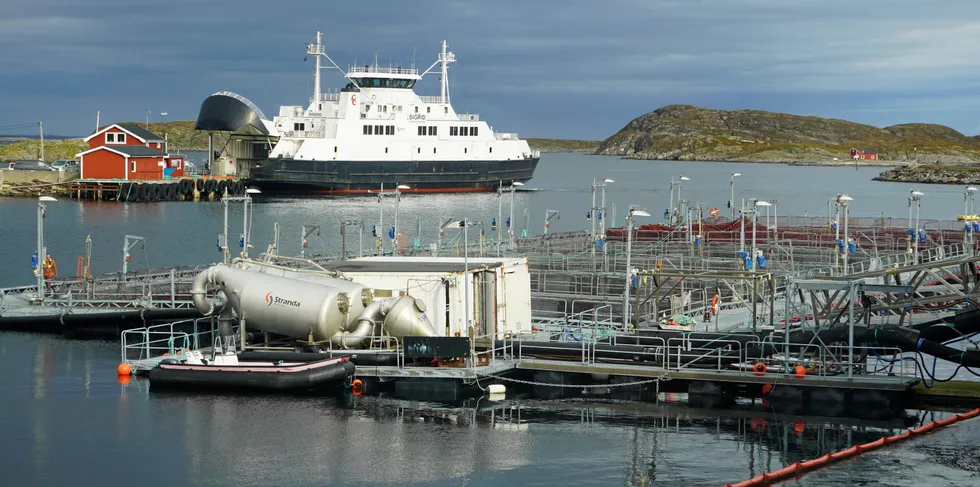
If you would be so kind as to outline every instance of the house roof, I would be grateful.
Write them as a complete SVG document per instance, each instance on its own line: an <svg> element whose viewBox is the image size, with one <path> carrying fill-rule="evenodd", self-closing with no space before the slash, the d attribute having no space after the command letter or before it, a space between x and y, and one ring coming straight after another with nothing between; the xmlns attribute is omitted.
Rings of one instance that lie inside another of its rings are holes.
<svg viewBox="0 0 980 487"><path fill-rule="evenodd" d="M110 147L113 149L123 153L131 157L147 157L151 156L160 157L166 156L166 154L159 150L143 146L118 146Z"/></svg>
<svg viewBox="0 0 980 487"><path fill-rule="evenodd" d="M163 138L135 123L121 123L116 124L121 128L142 139L146 142L154 141L154 142L158 141L163 142Z"/></svg>
<svg viewBox="0 0 980 487"><path fill-rule="evenodd" d="M98 135L103 133L114 127L124 131L135 137L145 143L150 142L164 142L163 138L144 128L135 123L119 123L110 125L98 130L83 140L86 142Z"/></svg>
<svg viewBox="0 0 980 487"><path fill-rule="evenodd" d="M87 150L75 155L78 157L100 150L107 150L126 157L167 157L167 154L155 149L143 146L109 145L105 145Z"/></svg>

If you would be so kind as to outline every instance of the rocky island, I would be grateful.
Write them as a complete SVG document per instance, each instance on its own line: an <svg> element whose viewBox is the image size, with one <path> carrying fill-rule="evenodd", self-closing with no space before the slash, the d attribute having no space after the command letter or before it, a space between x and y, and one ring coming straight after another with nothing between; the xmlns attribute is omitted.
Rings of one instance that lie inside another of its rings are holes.
<svg viewBox="0 0 980 487"><path fill-rule="evenodd" d="M958 174L980 170L980 164L973 170L970 165L980 163L980 137L965 135L948 127L932 124L901 124L883 128L842 120L754 110L725 111L686 105L669 105L634 119L618 132L600 143L592 153L603 155L616 155L633 159L814 164L853 164L891 166L908 166L884 172L876 179L927 182L937 167ZM850 149L860 149L877 157L862 159L852 159ZM952 179L947 175L937 179Z"/></svg>

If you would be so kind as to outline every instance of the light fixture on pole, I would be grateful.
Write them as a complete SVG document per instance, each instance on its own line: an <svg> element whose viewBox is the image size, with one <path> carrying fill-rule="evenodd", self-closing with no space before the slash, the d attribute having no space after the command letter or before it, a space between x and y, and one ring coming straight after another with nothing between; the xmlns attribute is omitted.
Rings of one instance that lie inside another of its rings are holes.
<svg viewBox="0 0 980 487"><path fill-rule="evenodd" d="M632 284L633 272L631 268L631 258L632 236L635 217L648 217L651 215L642 209L630 208L626 218L627 222L627 238L626 267L625 271L626 277L623 298L623 323L624 327L629 326L630 318L629 308L630 288Z"/></svg>
<svg viewBox="0 0 980 487"><path fill-rule="evenodd" d="M917 264L919 260L918 249L919 240L922 233L919 228L919 218L921 202L921 197L925 195L923 192L916 190L911 190L909 198L909 235L912 240L912 244L913 262ZM915 202L916 209L915 212L915 225L912 224L912 203Z"/></svg>
<svg viewBox="0 0 980 487"><path fill-rule="evenodd" d="M730 196L729 205L731 215L731 219L734 220L735 213L734 202L734 178L737 177L742 176L742 174L737 172L731 173L730 182L730 188L731 192Z"/></svg>
<svg viewBox="0 0 980 487"><path fill-rule="evenodd" d="M843 210L843 237L839 244L839 249L842 254L843 262L843 267L841 275L848 275L848 265L849 255L852 251L851 243L848 234L848 210L849 202L854 200L853 198L846 194L838 195L837 201Z"/></svg>
<svg viewBox="0 0 980 487"><path fill-rule="evenodd" d="M973 255L974 249L973 241L975 238L974 234L980 227L976 222L974 202L974 198L977 188L969 185L965 190L964 195L964 203L965 209L964 213L965 227L965 240L969 252Z"/></svg>
<svg viewBox="0 0 980 487"><path fill-rule="evenodd" d="M770 202L762 200L754 200L752 212L753 217L752 220L752 249L750 257L751 261L751 266L749 270L755 271L757 264L757 224L758 208L771 206Z"/></svg>
<svg viewBox="0 0 980 487"><path fill-rule="evenodd" d="M602 241L603 261L603 271L606 267L606 260L607 256L606 243L605 241L606 237L605 231L606 227L607 215L605 192L607 183L611 183L615 182L613 179L604 177L601 184L602 191L601 192L601 200L599 213L600 229L599 237Z"/></svg>
<svg viewBox="0 0 980 487"><path fill-rule="evenodd" d="M39 304L43 303L45 286L44 265L47 256L46 247L44 243L44 235L43 222L46 216L46 207L45 202L53 202L58 200L49 196L39 196L38 200L37 229L37 253L35 270L37 278L37 301Z"/></svg>
<svg viewBox="0 0 980 487"><path fill-rule="evenodd" d="M464 244L464 270L463 277L464 291L463 289L464 297L463 320L464 327L470 328L469 315L469 282L470 278L468 270L468 234L467 230L473 223L464 218L463 220L451 220L445 224L442 228L462 228Z"/></svg>
<svg viewBox="0 0 980 487"><path fill-rule="evenodd" d="M680 176L677 185L678 186L677 193L677 200L679 205L682 198L681 199L682 183L684 181L688 181L691 179L685 176Z"/></svg>
<svg viewBox="0 0 980 487"><path fill-rule="evenodd" d="M497 187L498 212L493 230L496 230L496 240L495 244L497 257L500 257L501 253L500 246L502 239L502 230L501 226L502 214L502 203L503 185L503 181L500 180Z"/></svg>

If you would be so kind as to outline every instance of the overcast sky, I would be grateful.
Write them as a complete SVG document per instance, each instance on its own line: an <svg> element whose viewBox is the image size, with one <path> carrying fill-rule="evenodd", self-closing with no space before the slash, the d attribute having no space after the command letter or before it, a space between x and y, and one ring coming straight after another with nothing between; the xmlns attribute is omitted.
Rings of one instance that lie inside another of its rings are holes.
<svg viewBox="0 0 980 487"><path fill-rule="evenodd" d="M251 99L270 117L283 105L306 104L312 88L312 60L303 62L305 44L322 30L328 54L343 68L378 58L380 64L409 65L414 51L423 69L433 62L444 38L459 60L450 69L454 107L460 112L478 113L498 131L517 132L523 137L606 138L637 116L667 104L683 103L722 109L751 108L846 119L881 126L910 122L942 123L971 135L980 133L980 54L980 0L592 0L327 1L255 0L5 0L0 7L0 126L42 120L47 134L81 135L92 131L99 110L102 122L144 120L149 110L154 120L196 119L201 102L214 91L231 90ZM336 71L325 71L324 89L341 87L345 82ZM416 89L422 94L438 94L438 76L433 76Z"/></svg>

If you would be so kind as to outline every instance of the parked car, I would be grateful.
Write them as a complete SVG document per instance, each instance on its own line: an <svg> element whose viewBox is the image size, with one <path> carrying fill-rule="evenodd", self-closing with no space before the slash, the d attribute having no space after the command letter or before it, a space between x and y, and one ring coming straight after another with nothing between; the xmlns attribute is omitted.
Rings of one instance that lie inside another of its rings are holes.
<svg viewBox="0 0 980 487"><path fill-rule="evenodd" d="M51 165L52 168L59 171L78 170L78 161L72 160L55 160Z"/></svg>
<svg viewBox="0 0 980 487"><path fill-rule="evenodd" d="M13 169L18 170L23 170L58 171L44 162L40 160L15 160Z"/></svg>

